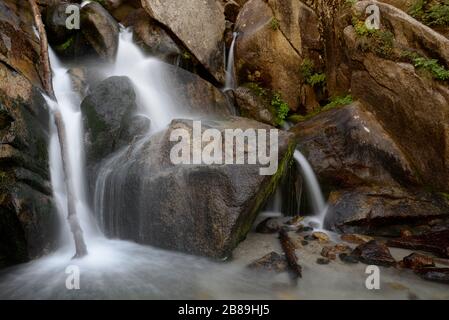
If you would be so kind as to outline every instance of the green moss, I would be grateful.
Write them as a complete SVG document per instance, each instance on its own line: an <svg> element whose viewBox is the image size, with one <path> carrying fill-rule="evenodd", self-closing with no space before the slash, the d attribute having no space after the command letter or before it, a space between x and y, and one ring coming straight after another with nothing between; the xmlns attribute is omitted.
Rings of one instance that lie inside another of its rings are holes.
<svg viewBox="0 0 449 320"><path fill-rule="evenodd" d="M187 60L191 60L192 58L191 54L187 51L184 51L182 55L183 59Z"/></svg>
<svg viewBox="0 0 449 320"><path fill-rule="evenodd" d="M275 31L279 29L280 28L280 24L277 18L275 17L273 17L270 22L270 28Z"/></svg>
<svg viewBox="0 0 449 320"><path fill-rule="evenodd" d="M435 59L431 59L421 56L414 52L404 51L403 56L407 59L413 64L415 68L424 70L430 74L435 80L445 81L449 80L449 71L443 66Z"/></svg>
<svg viewBox="0 0 449 320"><path fill-rule="evenodd" d="M340 107L347 105L353 102L353 99L351 95L348 95L344 96L340 96L334 97L330 99L329 103L313 112L306 115L295 114L290 116L288 120L294 123L296 123L308 120L321 113L324 112Z"/></svg>
<svg viewBox="0 0 449 320"><path fill-rule="evenodd" d="M276 121L278 125L282 125L284 122L290 110L290 109L288 105L285 101L283 101L281 96L279 93L275 93L272 97L271 102L271 106L274 107L274 108L276 112L275 117L276 115Z"/></svg>
<svg viewBox="0 0 449 320"><path fill-rule="evenodd" d="M73 45L75 38L75 36L72 36L66 40L67 41L61 44L56 46L55 49L60 52L65 51Z"/></svg>

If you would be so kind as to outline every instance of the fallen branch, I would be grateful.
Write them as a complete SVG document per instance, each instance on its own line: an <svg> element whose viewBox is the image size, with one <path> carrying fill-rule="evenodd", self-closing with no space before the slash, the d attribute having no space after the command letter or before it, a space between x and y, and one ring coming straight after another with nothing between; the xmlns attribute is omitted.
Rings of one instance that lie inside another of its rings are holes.
<svg viewBox="0 0 449 320"><path fill-rule="evenodd" d="M285 229L281 229L279 232L279 237L283 251L284 251L289 267L290 267L294 274L295 278L301 278L302 276L302 267L298 264L297 260L298 260L295 253L295 247L291 239L288 234L288 233Z"/></svg>
<svg viewBox="0 0 449 320"><path fill-rule="evenodd" d="M67 160L68 155L66 141L66 133L64 124L61 113L57 110L55 110L54 115L55 123L57 128L64 174L67 193L68 217L67 217L70 229L73 234L76 252L73 258L79 258L87 255L87 248L83 238L83 234L76 212L75 201L71 171L70 170L70 165ZM35 24L38 30L40 42L40 56L42 67L42 83L45 91L52 99L56 100L53 89L52 82L52 76L50 62L48 52L48 43L44 25L43 24L40 12L35 0L28 0L33 13Z"/></svg>

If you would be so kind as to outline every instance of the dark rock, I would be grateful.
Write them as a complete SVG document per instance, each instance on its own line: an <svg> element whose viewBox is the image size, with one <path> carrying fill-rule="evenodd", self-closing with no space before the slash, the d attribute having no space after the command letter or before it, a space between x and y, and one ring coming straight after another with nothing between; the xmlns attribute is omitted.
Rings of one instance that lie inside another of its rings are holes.
<svg viewBox="0 0 449 320"><path fill-rule="evenodd" d="M344 253L340 253L339 256L340 260L346 263L351 264L355 264L359 262L359 261L358 257L351 254Z"/></svg>
<svg viewBox="0 0 449 320"><path fill-rule="evenodd" d="M414 269L418 269L428 267L434 267L435 265L433 258L428 256L416 253L413 253L403 258L402 262L403 262L404 267Z"/></svg>
<svg viewBox="0 0 449 320"><path fill-rule="evenodd" d="M321 254L322 256L328 258L332 260L335 260L337 255L341 253L348 253L352 250L349 247L343 244L338 244L334 246L327 246L322 248Z"/></svg>
<svg viewBox="0 0 449 320"><path fill-rule="evenodd" d="M268 234L279 232L281 226L278 220L274 218L267 218L261 222L257 225L256 230L257 233Z"/></svg>
<svg viewBox="0 0 449 320"><path fill-rule="evenodd" d="M81 22L82 26L81 31L84 36L100 57L106 61L113 62L117 53L119 36L119 26L113 17L97 2L90 2L90 3L82 7L80 15L81 15Z"/></svg>
<svg viewBox="0 0 449 320"><path fill-rule="evenodd" d="M45 20L45 25L47 33L48 40L50 44L55 45L59 45L64 43L71 37L75 35L77 31L76 29L67 29L66 22L69 15L66 12L67 7L75 5L80 9L80 5L73 3L62 3L47 7L46 11Z"/></svg>
<svg viewBox="0 0 449 320"><path fill-rule="evenodd" d="M301 243L301 245L306 246L310 243L306 240L302 240Z"/></svg>
<svg viewBox="0 0 449 320"><path fill-rule="evenodd" d="M58 223L58 214L53 206L52 191L50 182L48 150L49 132L49 109L38 88L34 86L20 73L13 71L12 67L0 62L0 232L0 268L14 264L21 263L40 256L54 249L57 237Z"/></svg>
<svg viewBox="0 0 449 320"><path fill-rule="evenodd" d="M315 237L311 235L307 235L303 238L307 241L315 241L318 239L316 238Z"/></svg>
<svg viewBox="0 0 449 320"><path fill-rule="evenodd" d="M351 254L353 256L358 258L363 263L371 265L371 264L376 265L388 267L393 266L397 263L392 256L387 246L375 240L373 240L367 243L362 244L355 248Z"/></svg>
<svg viewBox="0 0 449 320"><path fill-rule="evenodd" d="M259 165L175 165L170 160L170 151L176 142L169 142L170 133L177 129L184 129L192 133L192 120L173 120L168 129L154 135L137 141L113 157L106 167L100 169L96 192L96 207L103 210L96 215L101 215L102 226L108 236L131 240L142 243L185 252L219 258L228 256L233 248L244 238L251 227L259 210L273 192L287 166L294 148L291 134L279 131L279 168L274 176L263 176L259 174ZM202 121L202 129L215 128L221 131L231 128L241 128L271 129L273 128L245 118L231 118L227 120ZM114 190L124 190L116 194Z"/></svg>
<svg viewBox="0 0 449 320"><path fill-rule="evenodd" d="M287 270L288 265L286 260L285 257L275 252L272 252L255 261L251 263L251 264L247 266L252 269L278 272L283 272Z"/></svg>
<svg viewBox="0 0 449 320"><path fill-rule="evenodd" d="M330 263L330 260L325 258L317 258L316 263L322 265L326 265Z"/></svg>
<svg viewBox="0 0 449 320"><path fill-rule="evenodd" d="M368 112L360 103L356 102L347 106L322 113L306 121L298 123L292 130L297 134L300 149L305 153L319 179L326 185L337 187L353 187L359 185L373 184L398 186L403 185L411 186L417 184L417 179L414 174L411 166L401 150L379 123L372 113Z"/></svg>
<svg viewBox="0 0 449 320"><path fill-rule="evenodd" d="M85 145L87 164L89 165L96 164L121 147L131 142L132 138L127 137L127 133L131 128L131 119L137 110L136 97L133 85L128 77L110 77L92 88L90 93L82 102L81 107L85 129Z"/></svg>
<svg viewBox="0 0 449 320"><path fill-rule="evenodd" d="M402 188L393 187L367 186L353 189L344 189L340 191L331 192L329 199L329 207L326 218L325 227L345 233L358 233L385 236L399 236L405 225L409 229L436 218L449 217L449 202L447 198L441 195L422 191L408 191Z"/></svg>
<svg viewBox="0 0 449 320"><path fill-rule="evenodd" d="M422 268L414 271L421 277L426 280L443 283L449 284L449 268Z"/></svg>
<svg viewBox="0 0 449 320"><path fill-rule="evenodd" d="M227 20L234 23L236 20L241 7L238 3L233 0L229 0L225 3L224 8L224 14Z"/></svg>
<svg viewBox="0 0 449 320"><path fill-rule="evenodd" d="M410 236L396 239L392 239L387 241L387 245L391 247L396 247L414 250L420 250L434 253L441 257L445 258L449 258L449 229L441 231L425 233L420 235Z"/></svg>

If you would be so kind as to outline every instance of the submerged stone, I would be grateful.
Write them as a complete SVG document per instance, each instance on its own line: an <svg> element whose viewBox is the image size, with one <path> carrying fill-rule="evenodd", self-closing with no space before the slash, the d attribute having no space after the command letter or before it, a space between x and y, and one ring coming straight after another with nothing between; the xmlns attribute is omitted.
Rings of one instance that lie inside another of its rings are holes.
<svg viewBox="0 0 449 320"><path fill-rule="evenodd" d="M358 258L362 262L366 264L371 264L388 267L395 265L396 263L395 259L392 256L387 246L375 240L373 240L367 243L362 244L355 248L351 254L353 256Z"/></svg>

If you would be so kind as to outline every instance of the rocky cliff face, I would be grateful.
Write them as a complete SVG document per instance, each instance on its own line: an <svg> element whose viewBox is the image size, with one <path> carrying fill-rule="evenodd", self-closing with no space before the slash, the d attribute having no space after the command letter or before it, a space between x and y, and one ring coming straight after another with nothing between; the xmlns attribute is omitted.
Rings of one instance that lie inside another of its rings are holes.
<svg viewBox="0 0 449 320"><path fill-rule="evenodd" d="M41 86L40 76L38 42L31 28L31 17L28 9L20 2L7 1L0 3L0 141L0 267L25 261L39 256L51 250L57 237L57 214L53 207L48 161L49 121L49 112L48 107L39 90Z"/></svg>

